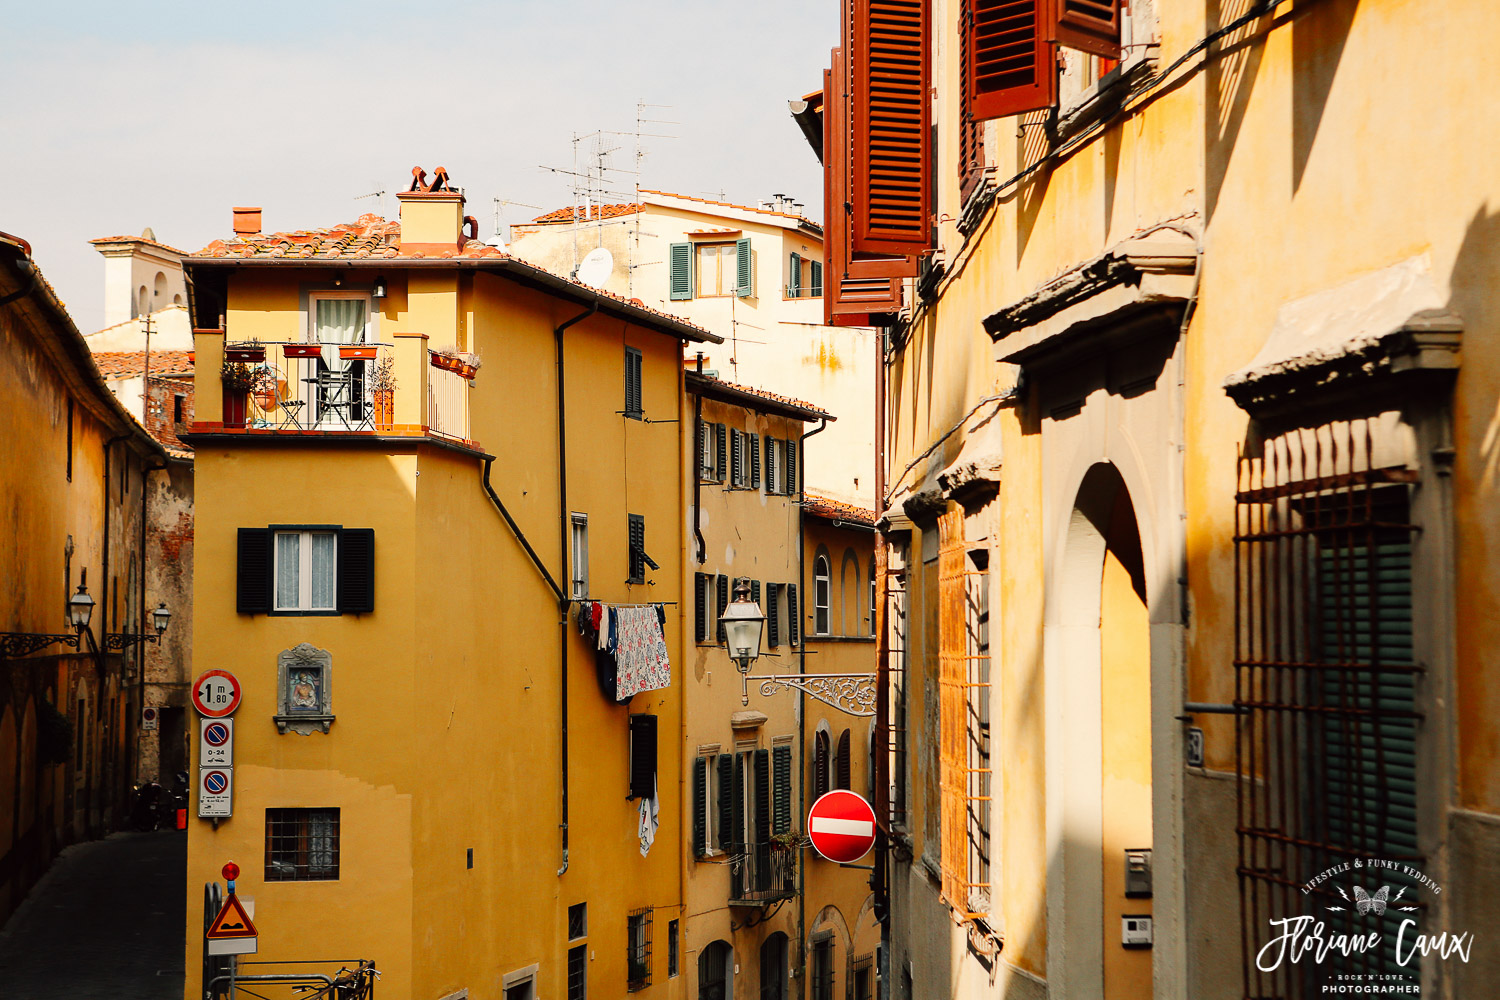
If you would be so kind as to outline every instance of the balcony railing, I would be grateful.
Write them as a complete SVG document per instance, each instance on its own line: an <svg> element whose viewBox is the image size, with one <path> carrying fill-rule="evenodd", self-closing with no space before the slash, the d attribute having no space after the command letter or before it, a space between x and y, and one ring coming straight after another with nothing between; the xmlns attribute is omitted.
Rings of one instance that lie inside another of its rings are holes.
<svg viewBox="0 0 1500 1000"><path fill-rule="evenodd" d="M731 905L759 905L793 897L796 893L796 851L782 845L765 843L731 844L732 868Z"/></svg>
<svg viewBox="0 0 1500 1000"><path fill-rule="evenodd" d="M469 394L472 384L470 379L456 371L430 364L428 379L427 424L431 433L459 440L467 440L469 436Z"/></svg>
<svg viewBox="0 0 1500 1000"><path fill-rule="evenodd" d="M393 424L393 392L375 392L375 372L392 347L385 344L348 345L288 343L264 345L257 349L228 348L226 361L240 366L238 374L248 377L249 391L224 384L224 421L226 425L279 430L360 431L387 429ZM242 415L236 412L238 406L245 407ZM248 354L249 360L237 360Z"/></svg>

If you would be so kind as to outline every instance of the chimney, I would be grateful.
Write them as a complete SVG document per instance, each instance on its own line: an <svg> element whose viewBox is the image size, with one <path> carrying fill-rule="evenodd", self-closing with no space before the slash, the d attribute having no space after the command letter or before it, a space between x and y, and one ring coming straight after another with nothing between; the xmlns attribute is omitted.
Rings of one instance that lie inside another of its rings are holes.
<svg viewBox="0 0 1500 1000"><path fill-rule="evenodd" d="M233 232L238 236L254 236L260 234L262 227L262 207L235 207L232 209L233 215Z"/></svg>
<svg viewBox="0 0 1500 1000"><path fill-rule="evenodd" d="M410 189L397 195L400 211L402 252L419 252L438 253L463 246L464 198L461 191L451 186L446 170L439 166L431 183L426 181L426 173L420 168L413 168L413 182Z"/></svg>

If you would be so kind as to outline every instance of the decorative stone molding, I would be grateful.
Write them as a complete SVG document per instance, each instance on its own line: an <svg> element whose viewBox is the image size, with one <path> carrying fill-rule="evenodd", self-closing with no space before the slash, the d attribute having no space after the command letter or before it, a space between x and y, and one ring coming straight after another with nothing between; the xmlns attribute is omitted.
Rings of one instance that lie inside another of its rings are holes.
<svg viewBox="0 0 1500 1000"><path fill-rule="evenodd" d="M929 489L911 495L902 504L903 511L909 519L919 525L932 525L947 509L947 498L939 490Z"/></svg>
<svg viewBox="0 0 1500 1000"><path fill-rule="evenodd" d="M336 716L332 713L331 686L331 653L304 642L278 654L278 712L274 718L280 734L290 731L306 736L317 730L327 735Z"/></svg>
<svg viewBox="0 0 1500 1000"><path fill-rule="evenodd" d="M736 730L757 728L764 724L768 718L765 713L753 710L733 712L730 719L731 728Z"/></svg>

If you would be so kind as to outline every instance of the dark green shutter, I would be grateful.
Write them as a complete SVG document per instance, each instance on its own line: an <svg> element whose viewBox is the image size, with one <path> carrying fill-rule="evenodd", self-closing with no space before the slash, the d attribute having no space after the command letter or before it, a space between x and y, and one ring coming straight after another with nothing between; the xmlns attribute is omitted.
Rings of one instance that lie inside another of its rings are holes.
<svg viewBox="0 0 1500 1000"><path fill-rule="evenodd" d="M798 454L800 442L796 439L788 439L786 443L786 464L785 491L787 495L795 495L798 491L797 487L798 477Z"/></svg>
<svg viewBox="0 0 1500 1000"><path fill-rule="evenodd" d="M729 578L723 574L719 574L716 579L716 641L721 645L726 644L726 638L724 626L718 619L722 619L729 601Z"/></svg>
<svg viewBox="0 0 1500 1000"><path fill-rule="evenodd" d="M340 530L337 541L337 602L339 613L372 613L374 605L374 582L373 578L374 540L374 529L345 528Z"/></svg>
<svg viewBox="0 0 1500 1000"><path fill-rule="evenodd" d="M726 463L726 429L724 423L714 424L715 430L715 452L716 456L715 471L717 480L723 481L725 477Z"/></svg>
<svg viewBox="0 0 1500 1000"><path fill-rule="evenodd" d="M625 411L627 416L639 417L643 411L642 392L642 352L635 348L625 347Z"/></svg>
<svg viewBox="0 0 1500 1000"><path fill-rule="evenodd" d="M692 298L692 246L688 243L675 243L670 245L670 300L686 300Z"/></svg>
<svg viewBox="0 0 1500 1000"><path fill-rule="evenodd" d="M746 237L736 240L736 285L735 294L740 297L745 297L753 295L753 263L750 238Z"/></svg>
<svg viewBox="0 0 1500 1000"><path fill-rule="evenodd" d="M652 714L633 714L629 718L630 752L630 799L649 799L655 795L657 766L657 717Z"/></svg>
<svg viewBox="0 0 1500 1000"><path fill-rule="evenodd" d="M743 436L741 432L735 429L730 429L730 486L735 487L741 485L744 479L744 455Z"/></svg>
<svg viewBox="0 0 1500 1000"><path fill-rule="evenodd" d="M720 754L717 759L718 789L719 847L727 853L731 848L734 812L732 804L733 798L733 760L730 754Z"/></svg>
<svg viewBox="0 0 1500 1000"><path fill-rule="evenodd" d="M788 625L788 644L794 647L800 643L801 631L798 602L798 586L794 584L787 584Z"/></svg>
<svg viewBox="0 0 1500 1000"><path fill-rule="evenodd" d="M810 261L810 295L813 297L821 297L823 293L822 281L823 265L821 261L814 259Z"/></svg>
<svg viewBox="0 0 1500 1000"><path fill-rule="evenodd" d="M737 854L744 851L747 838L745 828L745 817L744 813L745 795L744 754L736 753L733 758L733 785L731 805L731 825L733 849Z"/></svg>
<svg viewBox="0 0 1500 1000"><path fill-rule="evenodd" d="M750 462L750 479L749 486L753 489L758 489L760 485L760 439L758 434L751 433L749 436L748 447Z"/></svg>
<svg viewBox="0 0 1500 1000"><path fill-rule="evenodd" d="M272 609L272 532L265 528L238 528L236 600L237 612L249 614L264 614Z"/></svg>
<svg viewBox="0 0 1500 1000"><path fill-rule="evenodd" d="M775 461L775 445L776 439L768 436L764 438L765 477L767 494L775 493L776 466Z"/></svg>
<svg viewBox="0 0 1500 1000"><path fill-rule="evenodd" d="M851 763L850 759L851 747L851 737L850 730L846 728L841 734L838 742L836 754L836 763L837 787L846 790L851 789Z"/></svg>
<svg viewBox="0 0 1500 1000"><path fill-rule="evenodd" d="M645 564L644 557L644 516L631 514L628 517L628 542L629 546L628 561L629 583L644 583Z"/></svg>
<svg viewBox="0 0 1500 1000"><path fill-rule="evenodd" d="M771 775L769 750L757 748L754 752L755 804L755 842L763 846L769 842L771 830Z"/></svg>
<svg viewBox="0 0 1500 1000"><path fill-rule="evenodd" d="M765 610L766 617L767 643L769 648L777 648L780 644L780 634L778 608L778 600L780 585L776 583L767 582L766 586L767 602Z"/></svg>
<svg viewBox="0 0 1500 1000"><path fill-rule="evenodd" d="M695 634L697 642L706 642L711 634L709 626L707 592L709 575L698 571L695 575Z"/></svg>
<svg viewBox="0 0 1500 1000"><path fill-rule="evenodd" d="M791 802L792 794L791 785L791 746L779 745L772 748L774 787L774 833L785 833L791 830Z"/></svg>
<svg viewBox="0 0 1500 1000"><path fill-rule="evenodd" d="M694 854L698 857L705 856L707 847L708 804L707 800L708 766L706 757L700 756L694 760L694 793L693 836Z"/></svg>
<svg viewBox="0 0 1500 1000"><path fill-rule="evenodd" d="M788 297L795 298L800 297L801 291L801 258L799 254L793 252L790 256L790 280L788 284Z"/></svg>
<svg viewBox="0 0 1500 1000"><path fill-rule="evenodd" d="M821 730L816 733L814 742L813 769L812 781L814 802L829 790L829 767L830 743L827 733Z"/></svg>

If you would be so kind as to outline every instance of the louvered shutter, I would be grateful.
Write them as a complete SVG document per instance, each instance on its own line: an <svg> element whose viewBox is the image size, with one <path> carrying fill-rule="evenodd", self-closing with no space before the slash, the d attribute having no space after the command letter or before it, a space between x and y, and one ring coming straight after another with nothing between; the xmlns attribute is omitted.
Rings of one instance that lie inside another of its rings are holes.
<svg viewBox="0 0 1500 1000"><path fill-rule="evenodd" d="M851 248L854 252L914 256L929 248L931 232L931 187L928 177L931 154L928 83L930 65L927 0L854 0L853 43L850 51L853 171Z"/></svg>
<svg viewBox="0 0 1500 1000"><path fill-rule="evenodd" d="M707 594L709 575L698 571L695 575L695 633L697 642L706 642L711 634L708 617L708 605Z"/></svg>
<svg viewBox="0 0 1500 1000"><path fill-rule="evenodd" d="M814 801L829 791L829 757L830 745L827 733L820 730L815 734L813 764L813 793Z"/></svg>
<svg viewBox="0 0 1500 1000"><path fill-rule="evenodd" d="M789 279L788 286L788 297L795 298L800 297L801 291L801 256L795 252L790 255Z"/></svg>
<svg viewBox="0 0 1500 1000"><path fill-rule="evenodd" d="M657 762L657 717L652 714L634 714L629 717L630 751L630 799L650 799L655 793Z"/></svg>
<svg viewBox="0 0 1500 1000"><path fill-rule="evenodd" d="M237 540L237 560L236 605L238 614L263 614L272 610L272 532L265 528L239 528Z"/></svg>
<svg viewBox="0 0 1500 1000"><path fill-rule="evenodd" d="M629 545L628 562L628 582L635 583L644 582L645 565L644 554L644 516L630 514L628 518L628 541Z"/></svg>
<svg viewBox="0 0 1500 1000"><path fill-rule="evenodd" d="M740 854L744 851L748 838L746 829L745 804L745 755L737 753L733 759L733 786L731 800L731 828L735 852Z"/></svg>
<svg viewBox="0 0 1500 1000"><path fill-rule="evenodd" d="M734 840L733 827L734 812L732 804L734 795L733 778L733 760L730 754L719 754L717 759L718 785L719 845L721 850L727 851L731 850L730 844Z"/></svg>
<svg viewBox="0 0 1500 1000"><path fill-rule="evenodd" d="M837 787L848 791L851 787L851 763L850 759L851 745L851 739L850 730L846 728L840 735L837 747L836 759Z"/></svg>
<svg viewBox="0 0 1500 1000"><path fill-rule="evenodd" d="M716 621L723 618L729 599L729 578L725 575L721 574L716 577ZM722 621L718 621L716 634L718 643L722 645L726 644L725 630Z"/></svg>
<svg viewBox="0 0 1500 1000"><path fill-rule="evenodd" d="M730 485L735 488L742 484L744 477L743 437L741 432L735 429L730 429Z"/></svg>
<svg viewBox="0 0 1500 1000"><path fill-rule="evenodd" d="M700 479L712 479L711 472L710 459L712 452L710 438L711 434L710 425L700 419L698 426L698 466Z"/></svg>
<svg viewBox="0 0 1500 1000"><path fill-rule="evenodd" d="M754 753L755 791L755 839L758 844L766 844L770 839L772 819L770 752L765 749L757 749Z"/></svg>
<svg viewBox="0 0 1500 1000"><path fill-rule="evenodd" d="M749 434L748 450L750 462L750 479L749 486L753 489L758 489L760 485L760 438L758 434Z"/></svg>
<svg viewBox="0 0 1500 1000"><path fill-rule="evenodd" d="M788 439L786 443L786 459L785 492L789 495L795 495L798 491L797 487L798 479L798 454L800 442L795 439Z"/></svg>
<svg viewBox="0 0 1500 1000"><path fill-rule="evenodd" d="M374 581L373 577L374 545L374 529L344 528L339 533L337 541L337 601L339 613L372 613L374 606Z"/></svg>
<svg viewBox="0 0 1500 1000"><path fill-rule="evenodd" d="M1057 17L1055 37L1059 44L1112 59L1119 59L1121 52L1120 38L1121 18L1121 0L1057 0Z"/></svg>
<svg viewBox="0 0 1500 1000"><path fill-rule="evenodd" d="M967 44L971 56L968 68L968 89L973 117L978 120L1011 116L1051 106L1057 101L1057 72L1053 44L1048 37L1050 27L1045 23L1049 0L966 0L970 7Z"/></svg>
<svg viewBox="0 0 1500 1000"><path fill-rule="evenodd" d="M960 14L959 51L960 60L959 161L960 195L965 202L981 178L984 164L983 125L974 115L970 64L973 33L971 26L974 13L972 3L964 0Z"/></svg>
<svg viewBox="0 0 1500 1000"><path fill-rule="evenodd" d="M724 479L726 466L726 429L724 423L715 424L715 453L716 461L715 468L716 478L721 481Z"/></svg>
<svg viewBox="0 0 1500 1000"><path fill-rule="evenodd" d="M800 643L801 627L798 604L798 586L794 584L787 584L788 638L789 645L795 646Z"/></svg>
<svg viewBox="0 0 1500 1000"><path fill-rule="evenodd" d="M791 756L791 746L779 745L772 748L772 766L774 782L774 827L773 832L779 834L788 832L791 828Z"/></svg>
<svg viewBox="0 0 1500 1000"><path fill-rule="evenodd" d="M708 804L707 798L708 786L708 762L706 757L700 756L694 759L694 801L693 824L693 844L695 857L703 857L707 852Z"/></svg>
<svg viewBox="0 0 1500 1000"><path fill-rule="evenodd" d="M779 585L771 582L766 583L767 604L765 609L768 648L777 648L780 644L780 635L778 609Z"/></svg>
<svg viewBox="0 0 1500 1000"><path fill-rule="evenodd" d="M810 297L821 297L823 293L823 265L821 261L815 260L809 260Z"/></svg>
<svg viewBox="0 0 1500 1000"><path fill-rule="evenodd" d="M670 245L669 259L670 283L670 300L687 300L692 298L692 247L690 243L675 243Z"/></svg>
<svg viewBox="0 0 1500 1000"><path fill-rule="evenodd" d="M736 240L736 281L735 294L739 297L746 297L754 294L754 284L753 261L750 238L745 237Z"/></svg>
<svg viewBox="0 0 1500 1000"><path fill-rule="evenodd" d="M625 410L627 415L639 416L643 410L642 397L642 354L638 349L627 347L625 351Z"/></svg>
<svg viewBox="0 0 1500 1000"><path fill-rule="evenodd" d="M766 490L769 495L777 492L777 467L775 459L776 455L776 440L768 435L764 440L765 463L766 469Z"/></svg>

